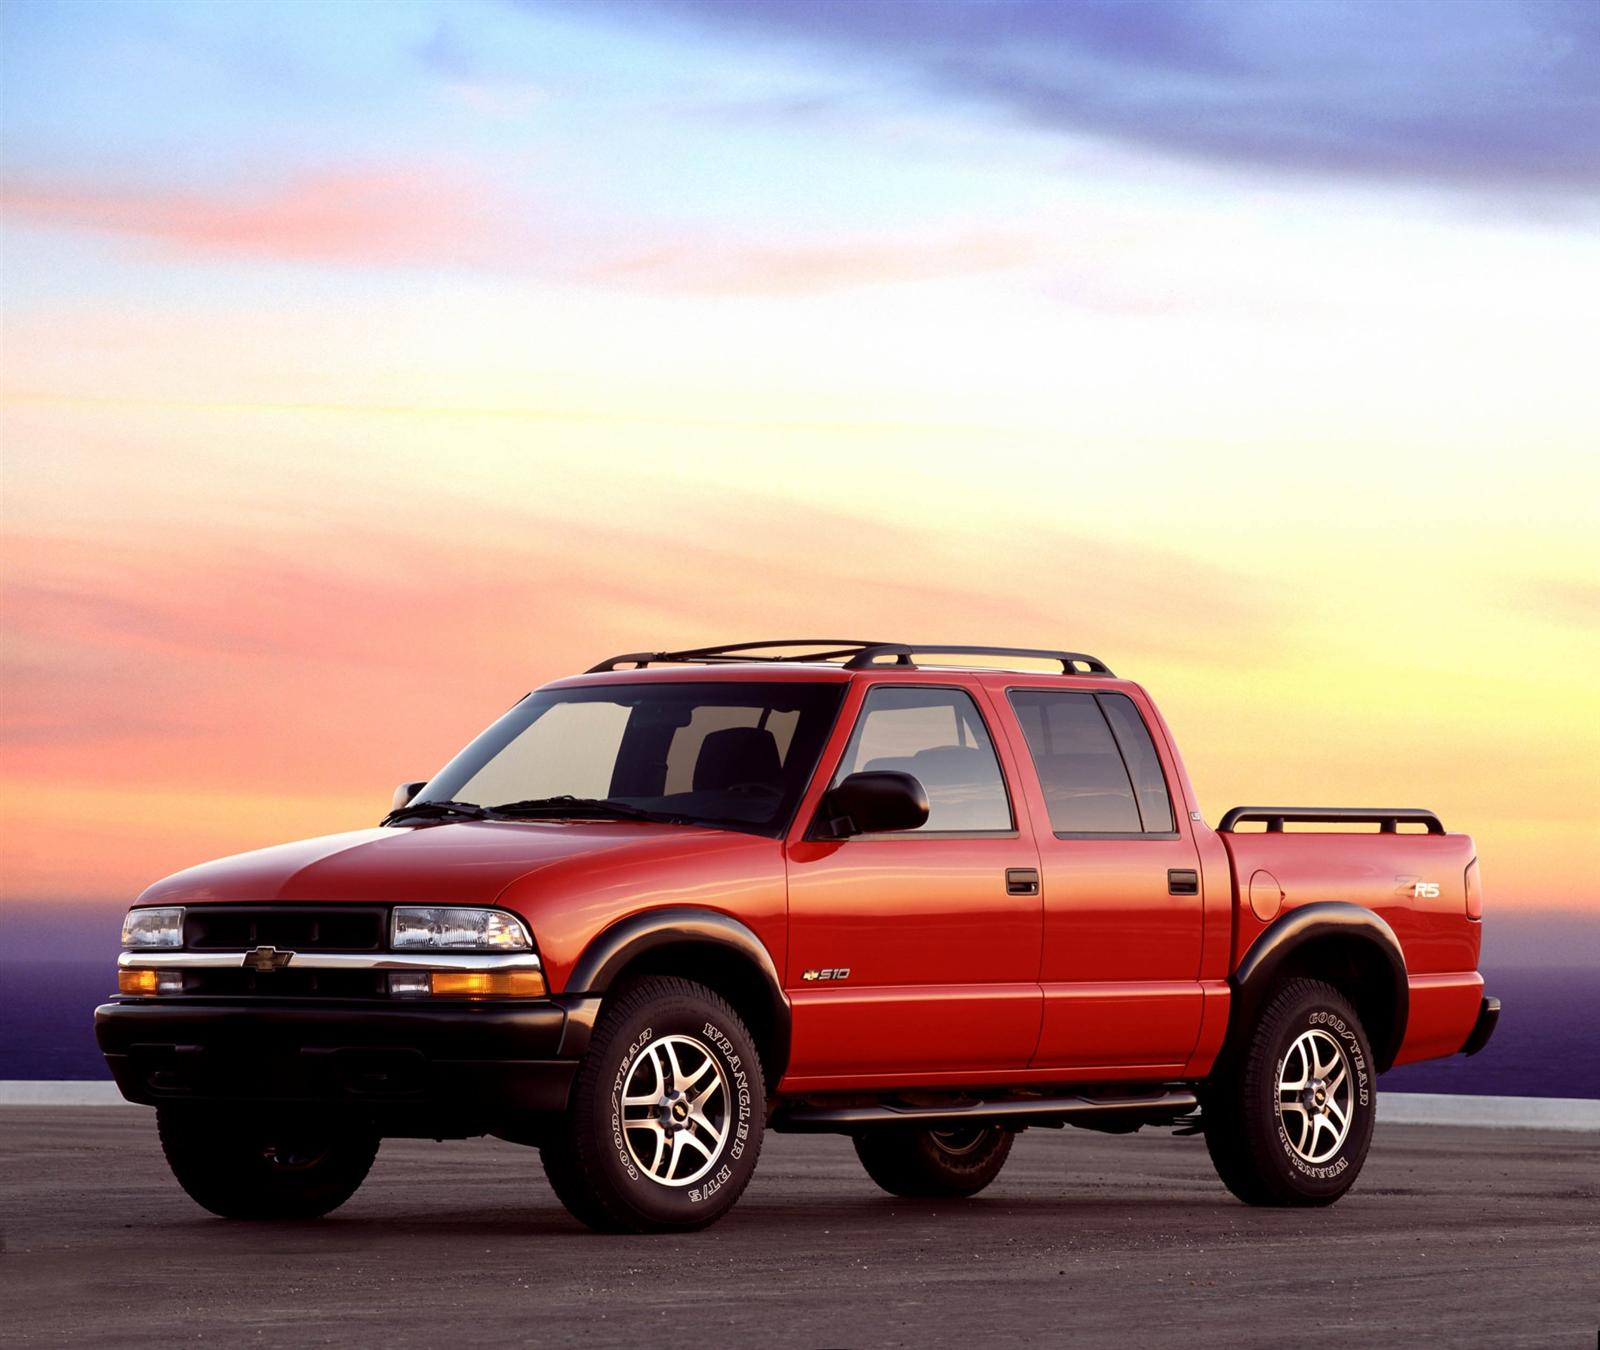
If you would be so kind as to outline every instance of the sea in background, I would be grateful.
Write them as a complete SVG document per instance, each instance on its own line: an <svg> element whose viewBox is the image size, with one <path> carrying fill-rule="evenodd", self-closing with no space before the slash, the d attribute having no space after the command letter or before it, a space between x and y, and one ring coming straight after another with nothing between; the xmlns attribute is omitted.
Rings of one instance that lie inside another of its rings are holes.
<svg viewBox="0 0 1600 1350"><path fill-rule="evenodd" d="M1486 970L1487 988L1502 1000L1503 1012L1495 1037L1481 1054L1402 1067L1383 1077L1380 1087L1396 1091L1502 1095L1600 1098L1600 978L1592 967L1553 969L1524 967ZM30 961L5 963L0 978L0 1079L97 1079L109 1076L93 1040L92 1011L110 992L113 957L102 961Z"/></svg>
<svg viewBox="0 0 1600 1350"><path fill-rule="evenodd" d="M1497 1033L1485 1051L1469 1059L1461 1056L1402 1067L1382 1077L1381 1087L1396 1091L1600 1099L1600 916L1516 914L1501 918L1498 942L1494 920L1486 930L1483 968L1487 992L1501 998L1503 1009ZM92 1010L112 993L117 943L115 920L8 906L0 930L0 1079L103 1079L109 1076L92 1037Z"/></svg>

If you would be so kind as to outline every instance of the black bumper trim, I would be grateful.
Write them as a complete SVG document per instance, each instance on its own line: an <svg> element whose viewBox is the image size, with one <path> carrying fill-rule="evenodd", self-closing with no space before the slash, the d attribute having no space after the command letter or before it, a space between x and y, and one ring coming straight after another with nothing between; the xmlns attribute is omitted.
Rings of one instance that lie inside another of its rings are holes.
<svg viewBox="0 0 1600 1350"><path fill-rule="evenodd" d="M395 1122L398 1131L426 1121L425 1131L483 1132L507 1121L564 1111L578 1059L566 1049L568 1010L559 999L546 999L517 1003L427 1005L301 1004L262 1001L128 1001L103 1004L95 1013L96 1037L124 1097L141 1104L202 1103L312 1104L360 1111Z"/></svg>
<svg viewBox="0 0 1600 1350"><path fill-rule="evenodd" d="M1467 1056L1472 1056L1484 1049L1496 1029L1501 1008L1500 999L1486 996L1481 1001L1479 1013L1472 1030L1462 1047L1460 1053Z"/></svg>

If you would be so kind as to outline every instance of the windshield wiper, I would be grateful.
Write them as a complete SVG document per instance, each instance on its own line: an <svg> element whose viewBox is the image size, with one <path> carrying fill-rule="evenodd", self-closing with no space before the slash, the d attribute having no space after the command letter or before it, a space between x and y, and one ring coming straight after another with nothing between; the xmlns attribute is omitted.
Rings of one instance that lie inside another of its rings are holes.
<svg viewBox="0 0 1600 1350"><path fill-rule="evenodd" d="M472 819L488 819L492 813L481 805L450 800L413 802L392 811L379 823L386 826L410 818L435 818L458 817Z"/></svg>
<svg viewBox="0 0 1600 1350"><path fill-rule="evenodd" d="M674 817L603 799L564 795L527 799L494 806L490 810L495 816L517 816L592 817L657 821L673 821Z"/></svg>

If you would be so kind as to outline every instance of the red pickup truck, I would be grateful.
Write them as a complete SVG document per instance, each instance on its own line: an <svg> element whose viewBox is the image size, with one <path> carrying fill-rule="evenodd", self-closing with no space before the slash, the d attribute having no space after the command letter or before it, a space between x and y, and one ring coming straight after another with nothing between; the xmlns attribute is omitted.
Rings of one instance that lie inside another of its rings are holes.
<svg viewBox="0 0 1600 1350"><path fill-rule="evenodd" d="M1120 1133L1153 1123L1203 1135L1224 1185L1253 1205L1327 1205L1352 1186L1369 1148L1379 1074L1399 1063L1480 1050L1499 1014L1478 973L1482 896L1473 843L1424 810L1242 807L1207 825L1166 724L1144 690L1080 652L799 640L625 655L527 695L428 782L404 785L378 827L238 855L179 873L149 888L126 917L116 999L96 1010L97 1038L125 1097L157 1107L160 1136L176 1179L199 1204L224 1217L304 1217L327 1213L356 1192L384 1137L464 1138L485 1133L538 1147L553 1189L576 1218L601 1231L697 1229L728 1211L750 1180L766 1129L849 1134L871 1179L899 1196L970 1196L995 1178L1019 1129L1067 1124Z"/></svg>

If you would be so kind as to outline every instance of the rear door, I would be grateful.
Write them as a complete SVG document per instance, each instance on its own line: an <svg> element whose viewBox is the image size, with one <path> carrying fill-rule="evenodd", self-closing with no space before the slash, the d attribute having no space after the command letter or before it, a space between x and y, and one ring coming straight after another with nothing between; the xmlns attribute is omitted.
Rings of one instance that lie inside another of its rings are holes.
<svg viewBox="0 0 1600 1350"><path fill-rule="evenodd" d="M1046 688L1010 687L1006 692L1021 739L1016 751L1032 765L1023 788L1034 806L1041 863L1043 903L1043 1025L1032 1067L1104 1070L1108 1076L1135 1076L1182 1067L1199 1038L1203 997L1200 975L1203 914L1197 849L1161 736L1136 687L1065 690L1058 685Z"/></svg>
<svg viewBox="0 0 1600 1350"><path fill-rule="evenodd" d="M810 822L802 821L788 852L790 931L787 985L794 1009L789 1085L848 1085L850 1081L937 1081L939 1075L1023 1068L1038 1038L1041 994L1037 982L1042 927L1037 851L1008 783L1017 773L1013 751L991 728L991 711L983 691L947 684L896 681L868 683L846 703L848 738L829 778L829 785L858 770L897 769L916 775L927 792L932 813L921 830L835 840L808 838Z"/></svg>

